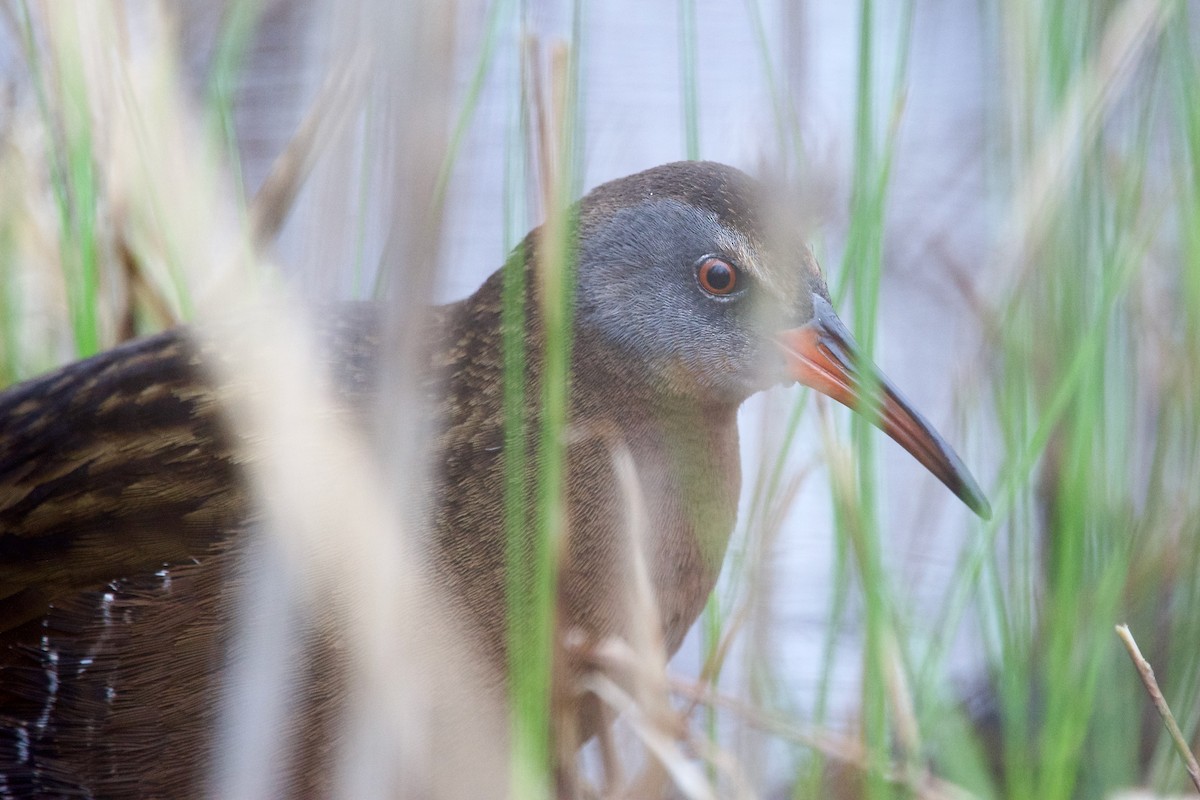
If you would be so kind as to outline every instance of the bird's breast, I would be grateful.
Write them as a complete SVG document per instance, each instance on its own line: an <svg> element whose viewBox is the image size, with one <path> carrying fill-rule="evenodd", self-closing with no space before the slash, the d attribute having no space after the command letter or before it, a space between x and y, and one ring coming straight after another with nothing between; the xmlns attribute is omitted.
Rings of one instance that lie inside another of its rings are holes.
<svg viewBox="0 0 1200 800"><path fill-rule="evenodd" d="M736 515L741 476L736 425L679 425L653 417L635 422L624 420L576 437L570 449L568 489L569 543L560 581L560 595L567 621L593 636L616 635L627 640L637 640L646 623L658 620L668 654L674 654L701 610L718 577Z"/></svg>

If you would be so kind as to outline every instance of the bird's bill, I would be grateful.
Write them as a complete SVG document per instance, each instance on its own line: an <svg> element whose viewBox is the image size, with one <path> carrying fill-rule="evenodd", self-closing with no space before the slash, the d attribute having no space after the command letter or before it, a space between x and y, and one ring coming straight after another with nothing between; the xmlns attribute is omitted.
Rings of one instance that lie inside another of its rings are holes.
<svg viewBox="0 0 1200 800"><path fill-rule="evenodd" d="M873 422L911 454L982 518L990 518L990 506L975 480L954 451L933 428L901 395L870 361L862 357L852 336L824 298L813 294L814 312L812 320L803 326L782 332L777 339L784 352L790 377L871 418Z"/></svg>

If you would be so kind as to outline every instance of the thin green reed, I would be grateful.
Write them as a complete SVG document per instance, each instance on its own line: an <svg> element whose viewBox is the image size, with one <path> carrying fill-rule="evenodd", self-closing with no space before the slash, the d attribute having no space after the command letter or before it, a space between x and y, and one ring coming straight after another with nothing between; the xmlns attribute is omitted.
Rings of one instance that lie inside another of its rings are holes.
<svg viewBox="0 0 1200 800"><path fill-rule="evenodd" d="M527 527L526 482L528 427L526 416L527 355L526 350L526 261L530 256L520 238L528 226L527 201L525 190L528 167L526 155L529 138L529 101L522 73L522 57L519 49L514 63L508 67L513 77L511 83L517 90L506 135L506 153L504 177L504 249L509 252L503 271L501 324L503 364L504 464L504 503L506 542L506 599L510 646L509 661L513 672L525 666L516 648L518 629L526 618L527 549L525 545ZM522 20L518 8L506 21L515 30ZM502 4L496 2L493 11Z"/></svg>
<svg viewBox="0 0 1200 800"><path fill-rule="evenodd" d="M761 7L759 0L746 0L747 11L762 67L762 72L772 104L773 120L781 159L795 158L799 164L804 165L805 161L798 117L794 112L792 101L778 75L771 53ZM789 87L795 90L802 87Z"/></svg>
<svg viewBox="0 0 1200 800"><path fill-rule="evenodd" d="M877 81L875 57L877 42L875 11L871 0L862 0L859 7L859 32L856 88L854 158L849 230L841 277L851 284L855 334L865 358L870 358L874 350L879 291L882 272L882 236L885 206L896 137L903 110L914 5L908 2L901 8L892 91L885 99L888 115L882 131L878 130L875 89ZM860 577L865 620L861 716L870 762L865 779L868 797L891 797L894 790L884 775L891 747L888 707L888 672L903 663L903 641L896 629L878 532L875 441L877 434L871 423L872 410L865 414L852 417L851 432L856 454L857 485L852 495L841 494L835 481L835 515L840 536L839 548L847 544ZM868 397L874 394L873 387L866 386Z"/></svg>
<svg viewBox="0 0 1200 800"><path fill-rule="evenodd" d="M51 69L46 69L41 57L42 47L34 32L28 4L22 1L19 5L22 38L43 126L48 133L47 153L59 224L59 242L68 309L76 356L85 357L96 353L102 345L103 337L99 315L99 267L96 218L98 189L92 154L91 116L79 41L59 41L50 51L57 57ZM59 115L53 111L51 97L57 97ZM55 76L58 80L54 87L49 83ZM62 31L69 31L71 26L59 26Z"/></svg>
<svg viewBox="0 0 1200 800"><path fill-rule="evenodd" d="M462 104L457 114L435 182L431 202L431 208L439 209L443 206L449 184L462 144L474 118L485 83L493 67L497 42L506 22L512 23L512 29L519 29L514 22L522 12L521 3L510 0L494 0L489 6L484 28L484 33ZM390 274L387 270L379 269L376 274L374 288L374 298L380 299L384 298ZM368 133L364 138L364 188L368 154L366 147L371 141L369 122L366 129ZM372 106L368 102L368 113Z"/></svg>
<svg viewBox="0 0 1200 800"><path fill-rule="evenodd" d="M12 219L6 216L0 219L0 390L19 380L24 376L25 359L20 339L23 310L15 278L16 271L14 255L15 249L12 228Z"/></svg>
<svg viewBox="0 0 1200 800"><path fill-rule="evenodd" d="M539 468L537 494L537 550L535 583L541 635L540 648L547 664L552 650L552 629L558 546L566 532L565 484L566 478L566 435L575 287L576 210L572 204L580 193L582 174L583 129L581 124L580 65L583 50L584 0L574 0L571 44L566 58L561 128L555 132L559 162L554 168L553 202L557 208L548 227L546 261L541 276L543 327L545 338L544 362L541 386L541 428L539 436Z"/></svg>
<svg viewBox="0 0 1200 800"><path fill-rule="evenodd" d="M1137 726L1128 722L1138 707L1129 694L1139 689L1121 669L1110 629L1127 604L1130 549L1142 501L1136 463L1139 374L1146 368L1133 345L1140 321L1130 314L1131 288L1161 230L1162 199L1147 199L1146 172L1157 122L1163 118L1156 68L1152 62L1138 74L1130 99L1093 131L1082 129L1078 148L1061 154L1069 166L1060 200L1036 222L1046 230L1006 277L1012 284L990 288L998 307L995 407L1003 453L995 516L982 540L968 548L940 630L955 631L975 576L982 580L979 610L992 665L1000 728L988 746L999 755L1005 794L1015 797L1098 797L1134 780ZM997 30L1008 54L1020 54L1005 67L1024 79L1015 82L1011 151L1019 179L1028 179L1050 131L1070 116L1073 99L1090 87L1104 34L1115 15L1096 7L1038 6L1016 8ZM993 547L1003 530L1003 547Z"/></svg>
<svg viewBox="0 0 1200 800"><path fill-rule="evenodd" d="M573 4L572 38L559 72L550 82L558 91L545 112L560 111L560 118L545 131L554 141L542 151L556 154L557 163L541 165L552 176L547 220L537 242L534 273L540 327L541 363L537 370L538 414L529 419L527 393L513 384L527 382L532 368L516 337L529 313L516 307L529 299L528 288L515 276L517 258L510 259L505 280L505 372L506 444L524 436L526 426L532 422L537 432L536 470L531 518L515 508L527 498L523 467L529 460L521 445L506 462L506 523L508 527L510 692L512 699L513 764L512 795L519 797L549 797L551 793L551 701L556 586L559 546L565 533L566 423L568 403L574 281L575 213L571 202L578 196L582 172L582 128L580 124L580 65L584 11L581 0Z"/></svg>
<svg viewBox="0 0 1200 800"><path fill-rule="evenodd" d="M485 82L492 68L496 46L504 22L520 11L512 0L493 0L489 7L484 29L484 35L461 109L455 123L435 185L434 203L440 205L444 200L446 190L464 138L474 117Z"/></svg>
<svg viewBox="0 0 1200 800"><path fill-rule="evenodd" d="M679 39L681 82L681 92L683 103L683 117L685 140L685 157L689 160L700 159L699 100L698 84L696 75L697 27L695 0L679 0Z"/></svg>
<svg viewBox="0 0 1200 800"><path fill-rule="evenodd" d="M1116 392L1106 391L1104 376L1109 370L1122 370L1115 334L1131 267L1144 257L1145 242L1138 242L1137 217L1119 203L1125 193L1100 168L1103 156L1117 149L1121 162L1134 164L1138 184L1146 146L1126 145L1102 130L1093 145L1081 151L1079 167L1052 222L1046 245L1030 275L1035 329L1049 332L1052 338L1038 347L1043 372L1060 358L1061 342L1082 341L1089 355L1080 362L1078 389L1048 442L1040 478L1040 499L1047 530L1039 555L1022 566L1039 577L1023 582L1039 586L1042 596L1034 629L1039 643L1029 667L1035 685L1045 688L1036 724L1022 723L1036 734L1017 746L1033 747L1026 760L1037 760L1032 790L1040 797L1071 797L1089 773L1086 738L1095 713L1100 669L1113 624L1126 565L1125 554L1111 542L1115 526L1127 543L1130 521L1123 515L1111 521L1113 498L1105 485L1105 438L1120 439L1120 452L1129 452L1129 420L1121 418ZM1052 67L1047 95L1055 106L1065 103L1064 94L1085 79L1089 52L1078 43L1093 39L1097 20L1063 12L1052 14L1052 20L1066 20L1052 27L1046 45ZM1032 711L1009 702L1009 708L1023 715ZM1115 764L1119 752L1106 754L1105 765ZM1130 197L1140 198L1140 186L1134 185ZM1031 350L1027 341L1017 340L1021 350ZM1032 539L1032 531L1017 534ZM1034 398L1040 390L1035 377Z"/></svg>
<svg viewBox="0 0 1200 800"><path fill-rule="evenodd" d="M1200 82L1200 72L1193 35L1194 23L1187 4L1179 4L1180 24L1171 27L1167 35L1168 77L1176 122L1172 132L1173 163L1179 167L1174 173L1175 208L1178 219L1180 262L1176 315L1182 333L1172 379L1161 404L1160 418L1164 421L1158 438L1148 497L1148 529L1200 530L1200 510L1195 502L1181 515L1177 495L1200 470L1200 428L1195 411L1200 390L1200 313ZM1200 723L1200 661L1194 643L1200 640L1200 614L1170 615L1165 664L1156 665L1168 679L1162 689L1185 735L1194 742ZM1174 582L1169 601L1174 609L1200 608L1200 547L1178 546L1166 541L1161 547L1174 555ZM1162 792L1183 791L1186 784L1176 754L1164 735L1158 742L1151 763L1150 784ZM1161 576L1152 572L1146 578L1153 588L1160 585Z"/></svg>
<svg viewBox="0 0 1200 800"><path fill-rule="evenodd" d="M532 256L522 242L512 251L504 266L502 293L502 317L505 503L507 633L511 707L513 796L548 797L550 753L546 737L550 722L548 678L541 669L533 613L533 564L529 544L531 531L528 511L526 470L529 422L527 405L528 357L526 350L527 258ZM506 163L506 236L512 236L512 219L521 215L518 209L524 205L520 187L524 185L531 104L524 72L525 51L518 47L516 122L510 126L508 156ZM511 21L513 29L520 29L524 13L524 3Z"/></svg>
<svg viewBox="0 0 1200 800"><path fill-rule="evenodd" d="M526 251L520 244L504 265L502 296L502 340L504 367L503 405L505 423L504 436L506 559L508 638L514 735L513 778L521 781L513 787L543 795L549 754L542 730L549 726L549 710L537 680L541 673L528 644L530 638L532 565L528 544L528 520L526 509L527 428L525 383L527 374L525 343Z"/></svg>
<svg viewBox="0 0 1200 800"><path fill-rule="evenodd" d="M229 4L215 49L207 87L207 105L208 121L213 141L220 143L222 154L233 174L236 186L242 186L242 175L234 116L234 104L247 53L252 43L264 10L261 0L238 0ZM239 204L244 203L244 193L240 191L234 194Z"/></svg>

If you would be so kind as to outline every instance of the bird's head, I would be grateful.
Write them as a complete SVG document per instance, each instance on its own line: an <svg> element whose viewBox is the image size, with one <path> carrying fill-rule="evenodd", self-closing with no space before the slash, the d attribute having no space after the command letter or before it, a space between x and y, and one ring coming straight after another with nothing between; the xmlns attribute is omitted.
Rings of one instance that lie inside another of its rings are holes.
<svg viewBox="0 0 1200 800"><path fill-rule="evenodd" d="M780 219L759 184L737 169L712 163L682 162L658 167L599 186L580 201L576 321L577 343L602 356L608 367L664 397L675 397L700 406L737 406L751 394L779 383L801 382L856 410L871 414L884 431L903 446L979 515L990 513L982 492L951 448L868 361L860 357L852 337L833 311L824 278L810 251Z"/></svg>

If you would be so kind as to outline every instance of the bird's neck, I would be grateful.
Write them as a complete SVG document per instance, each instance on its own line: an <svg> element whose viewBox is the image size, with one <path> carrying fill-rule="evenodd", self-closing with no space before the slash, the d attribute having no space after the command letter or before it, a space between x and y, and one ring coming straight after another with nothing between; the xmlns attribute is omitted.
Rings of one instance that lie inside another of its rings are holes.
<svg viewBox="0 0 1200 800"><path fill-rule="evenodd" d="M565 623L597 635L624 634L636 612L619 602L630 576L631 543L640 541L669 651L677 649L716 581L736 515L740 473L735 404L708 405L661 391L583 334L573 343L570 375L566 473L569 543L559 582ZM500 332L500 275L495 275L473 296L454 309L437 364L448 367L444 427L440 442L442 498L437 510L438 558L445 576L473 601L468 604L501 664L504 650L504 605L479 587L502 580L506 537L503 498L504 465L503 356ZM539 439L545 339L535 302L526 302L525 373L524 392L531 464L537 463ZM460 497L482 497L478 507L459 509Z"/></svg>
<svg viewBox="0 0 1200 800"><path fill-rule="evenodd" d="M719 574L736 517L740 483L740 459L735 405L700 404L691 398L675 396L624 372L603 369L603 362L589 356L585 339L576 350L571 390L572 406L570 441L581 457L573 459L576 464L596 463L609 462L613 475L622 476L622 459L629 468L614 488L617 513L596 508L594 518L607 520L603 530L591 531L586 524L571 533L586 540L581 550L599 549L587 540L627 536L641 540L668 653L674 652L703 606ZM614 558L615 574L629 576L620 558ZM573 501L584 505L592 501L586 489ZM641 534L631 529L638 517L645 522ZM612 585L623 585L617 576Z"/></svg>

